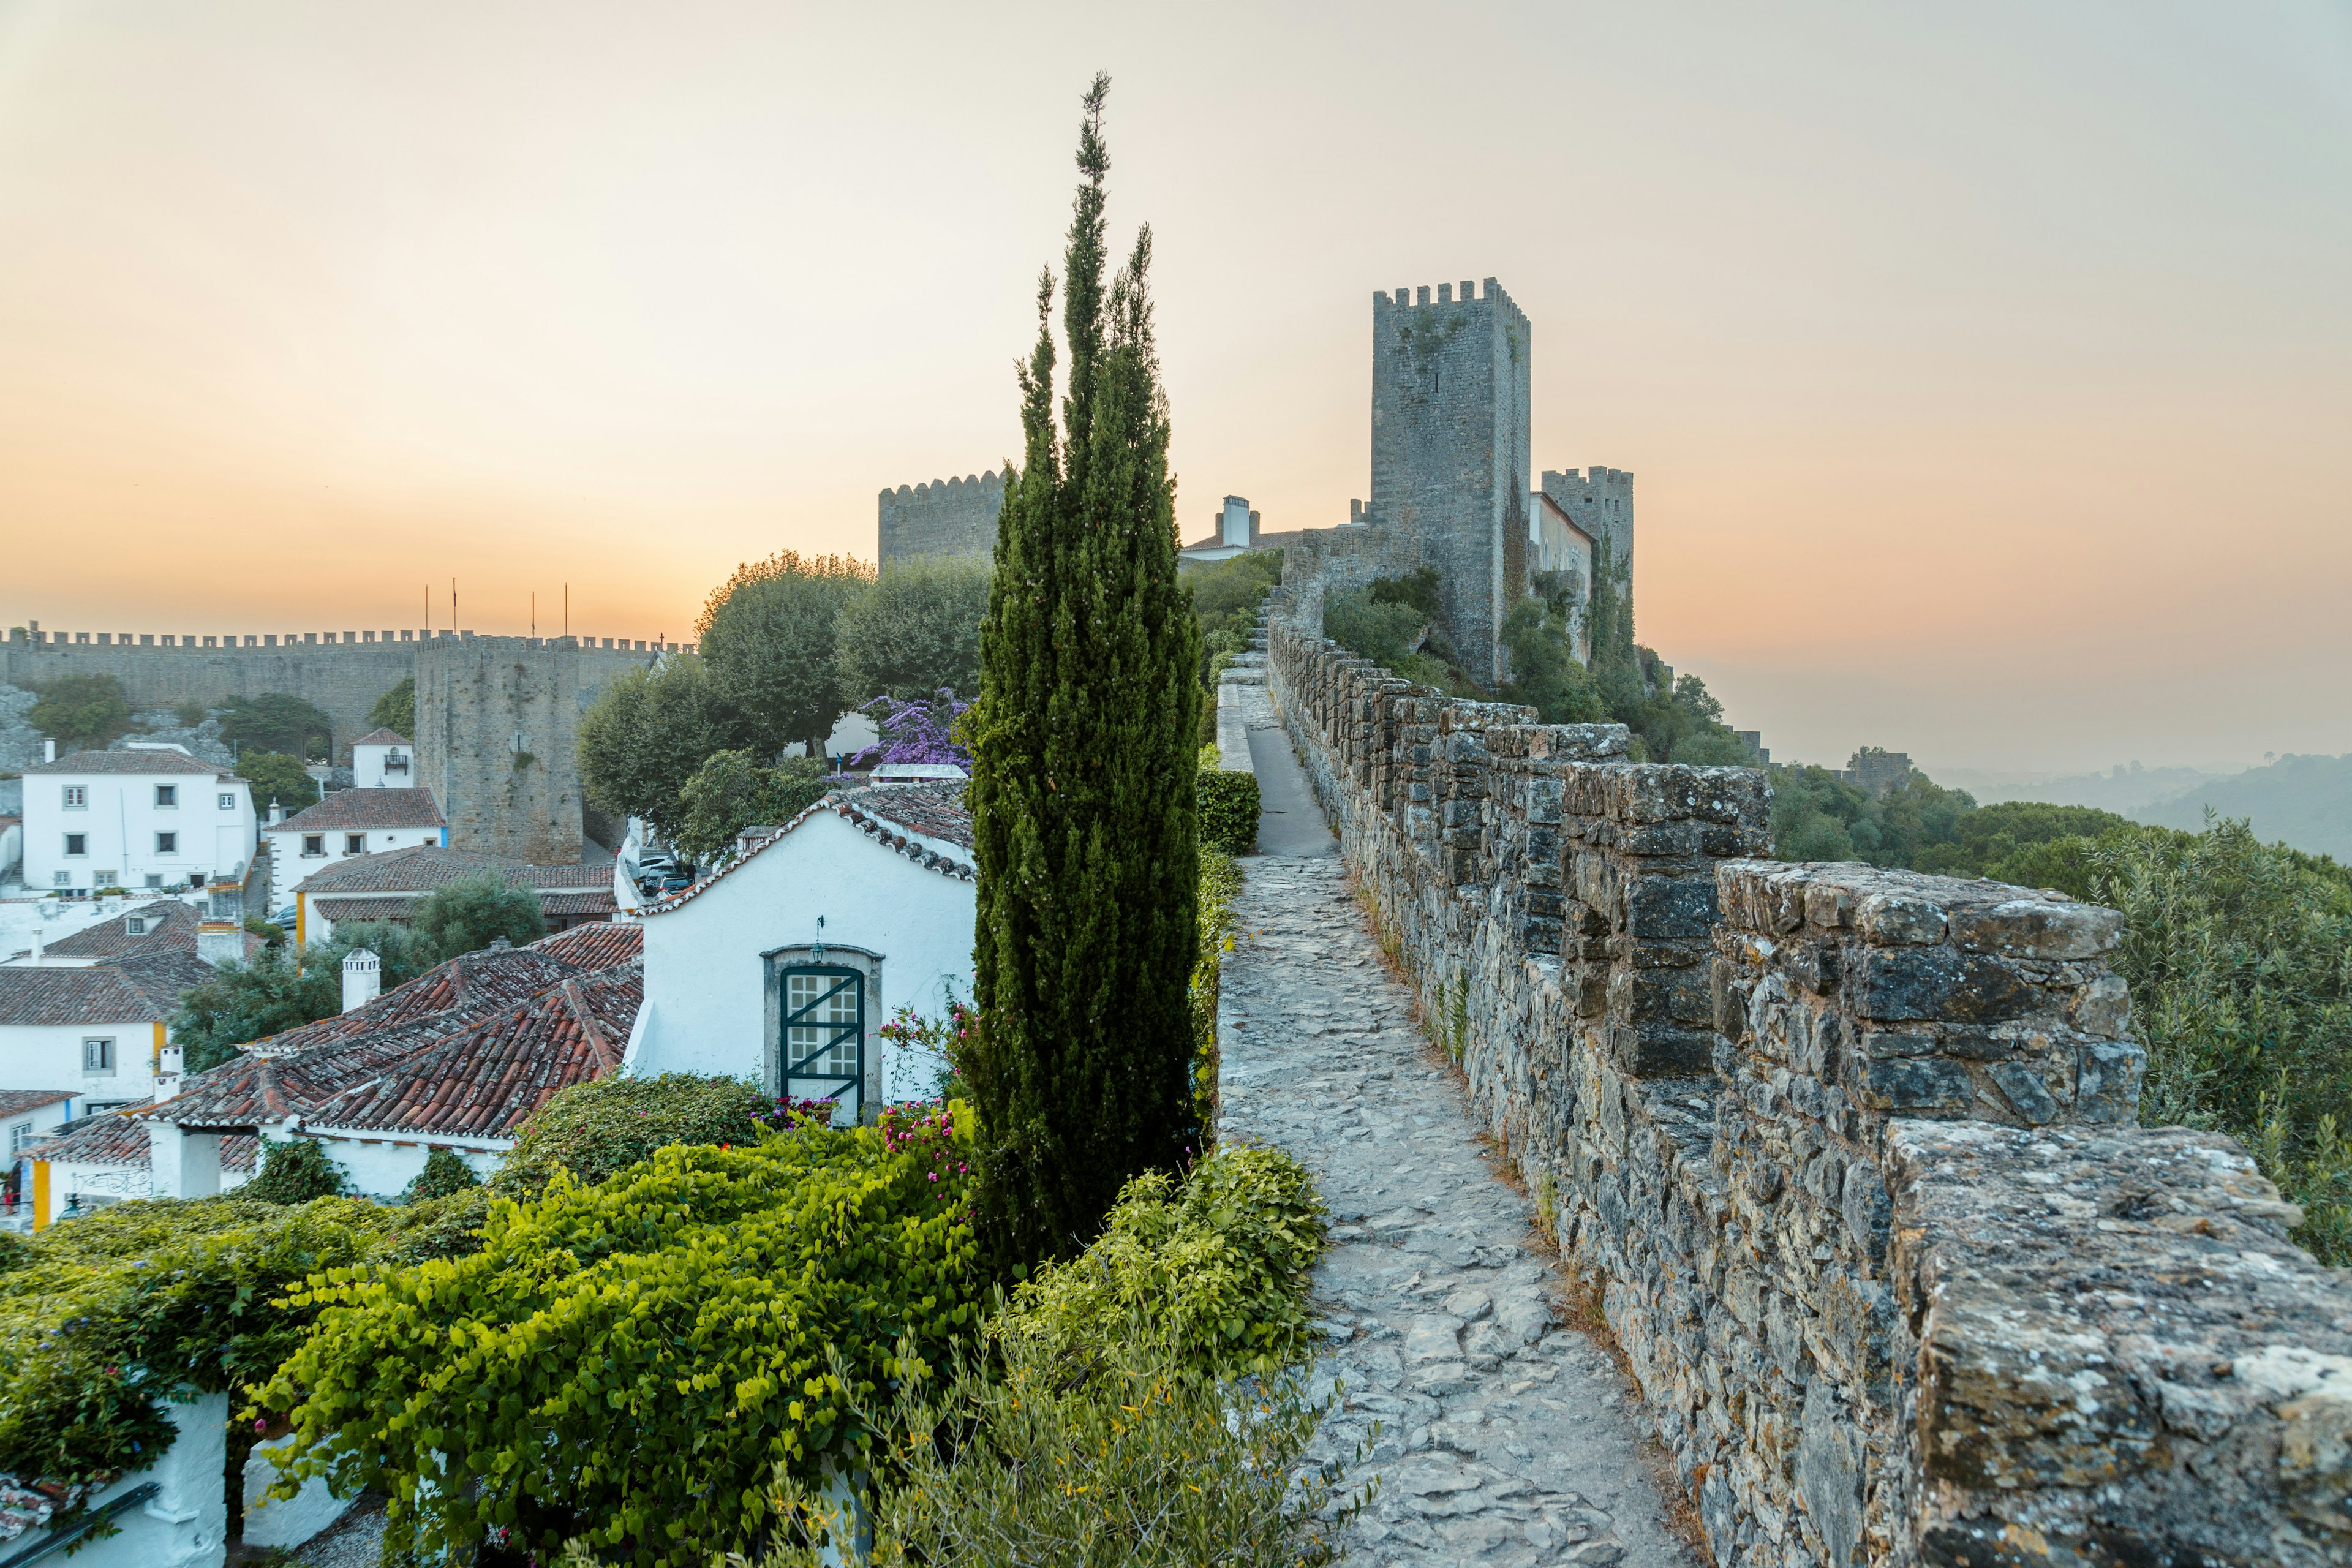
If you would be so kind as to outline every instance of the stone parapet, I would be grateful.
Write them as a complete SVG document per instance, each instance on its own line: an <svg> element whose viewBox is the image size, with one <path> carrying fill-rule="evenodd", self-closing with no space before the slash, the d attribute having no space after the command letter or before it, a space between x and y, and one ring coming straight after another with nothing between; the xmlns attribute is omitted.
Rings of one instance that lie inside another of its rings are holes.
<svg viewBox="0 0 2352 1568"><path fill-rule="evenodd" d="M2227 1138L2136 1127L2144 1051L2130 1037L2128 996L2105 960L2122 934L2116 912L2027 889L1843 865L1767 861L1769 784L1760 771L1629 763L1622 727L1539 725L1529 709L1459 700L1409 683L1314 635L1287 588L1274 597L1267 682L1384 942L1414 986L1433 1036L1465 1072L1477 1115L1535 1195L1550 1237L1596 1295L1721 1564L2342 1562L2352 1549L2352 1292L2284 1238L2296 1216Z"/></svg>

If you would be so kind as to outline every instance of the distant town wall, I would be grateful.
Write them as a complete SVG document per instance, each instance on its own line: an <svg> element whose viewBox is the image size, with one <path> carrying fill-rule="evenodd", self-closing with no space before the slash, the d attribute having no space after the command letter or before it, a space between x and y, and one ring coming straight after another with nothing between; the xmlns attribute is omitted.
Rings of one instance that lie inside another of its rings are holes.
<svg viewBox="0 0 2352 1568"><path fill-rule="evenodd" d="M619 670L646 664L664 645L638 638L478 638L472 632L393 631L215 635L46 632L37 629L12 631L0 650L0 682L26 689L69 675L103 674L118 677L134 710L166 709L189 701L214 707L227 700L285 692L310 701L332 721L336 761L348 765L351 742L370 728L368 714L383 693L417 672L420 649L478 640L520 645L564 658L574 665L573 685L598 689Z"/></svg>

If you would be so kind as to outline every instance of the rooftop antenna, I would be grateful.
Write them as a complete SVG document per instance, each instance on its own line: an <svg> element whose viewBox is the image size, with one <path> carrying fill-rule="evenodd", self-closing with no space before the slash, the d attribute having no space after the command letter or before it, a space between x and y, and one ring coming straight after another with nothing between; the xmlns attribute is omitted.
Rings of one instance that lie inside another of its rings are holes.
<svg viewBox="0 0 2352 1568"><path fill-rule="evenodd" d="M530 593L530 637L536 639L536 612L535 607L536 598L535 590Z"/></svg>

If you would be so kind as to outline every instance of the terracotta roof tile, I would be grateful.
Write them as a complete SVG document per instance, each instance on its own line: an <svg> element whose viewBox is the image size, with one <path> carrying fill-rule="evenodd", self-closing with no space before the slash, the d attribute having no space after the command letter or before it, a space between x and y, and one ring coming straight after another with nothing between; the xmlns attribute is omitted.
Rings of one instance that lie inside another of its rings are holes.
<svg viewBox="0 0 2352 1568"><path fill-rule="evenodd" d="M966 783L874 785L836 792L808 807L721 869L645 910L646 916L660 915L683 906L776 845L817 813L831 811L887 848L955 879L973 880L977 872L970 862L973 841L972 819L966 803ZM961 849L962 856L943 852L920 841L927 838Z"/></svg>
<svg viewBox="0 0 2352 1568"><path fill-rule="evenodd" d="M14 1115L68 1100L85 1091L63 1089L23 1089L0 1091L0 1117Z"/></svg>
<svg viewBox="0 0 2352 1568"><path fill-rule="evenodd" d="M341 789L290 817L262 829L267 834L341 830L442 827L448 826L429 788L390 788Z"/></svg>
<svg viewBox="0 0 2352 1568"><path fill-rule="evenodd" d="M529 944L531 949L593 970L639 960L643 952L643 928L636 923L606 921L582 925Z"/></svg>
<svg viewBox="0 0 2352 1568"><path fill-rule="evenodd" d="M109 958L172 950L193 955L197 952L197 937L204 917L194 906L173 900L153 901L45 945L46 957ZM244 952L249 962L265 944L261 938L247 934ZM150 922L144 934L131 934L128 923L133 918Z"/></svg>
<svg viewBox="0 0 2352 1568"><path fill-rule="evenodd" d="M348 858L313 871L302 885L311 894L421 892L486 872L498 874L511 885L540 889L609 887L613 874L610 865L532 866L507 858L458 848L418 846Z"/></svg>
<svg viewBox="0 0 2352 1568"><path fill-rule="evenodd" d="M109 1111L76 1121L58 1134L23 1151L23 1157L65 1163L143 1166L149 1164L151 1142L146 1121L125 1111ZM251 1173L257 1168L258 1139L253 1134L232 1134L222 1140L221 1164L224 1171Z"/></svg>
<svg viewBox="0 0 2352 1568"><path fill-rule="evenodd" d="M387 728L380 727L357 738L351 742L352 746L396 745L412 745L411 740Z"/></svg>
<svg viewBox="0 0 2352 1568"><path fill-rule="evenodd" d="M166 750L77 751L54 761L34 764L22 770L25 775L122 775L200 774L228 777L220 768L181 752Z"/></svg>
<svg viewBox="0 0 2352 1568"><path fill-rule="evenodd" d="M167 947L86 966L61 967L15 965L0 967L0 1026L68 1026L136 1024L168 1019L184 992L215 978L216 972L192 953Z"/></svg>

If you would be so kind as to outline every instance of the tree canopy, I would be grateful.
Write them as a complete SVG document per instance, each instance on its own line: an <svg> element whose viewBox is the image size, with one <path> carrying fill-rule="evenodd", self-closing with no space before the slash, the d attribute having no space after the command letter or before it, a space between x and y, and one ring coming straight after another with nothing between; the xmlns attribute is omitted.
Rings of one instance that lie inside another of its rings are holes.
<svg viewBox="0 0 2352 1568"><path fill-rule="evenodd" d="M841 693L851 708L880 696L905 700L926 699L943 687L969 699L979 688L981 624L987 611L992 569L988 563L940 556L895 564L840 611L835 632L835 658Z"/></svg>
<svg viewBox="0 0 2352 1568"><path fill-rule="evenodd" d="M820 754L835 721L866 693L845 693L836 658L836 628L843 613L874 586L874 568L852 558L834 555L803 557L788 549L760 562L743 563L709 596L697 627L699 651L719 690L745 721L753 750L771 757L791 743L809 742L812 754ZM699 764L706 751L689 760L688 772Z"/></svg>
<svg viewBox="0 0 2352 1568"><path fill-rule="evenodd" d="M275 800L289 815L316 803L320 797L320 787L298 757L281 752L268 751L246 751L237 758L236 773L249 783L257 813L266 819L269 805Z"/></svg>
<svg viewBox="0 0 2352 1568"><path fill-rule="evenodd" d="M821 759L790 758L775 768L761 767L751 752L739 749L713 752L682 788L680 821L668 837L672 845L699 865L711 865L729 850L740 832L756 825L782 825L824 796L827 786Z"/></svg>
<svg viewBox="0 0 2352 1568"><path fill-rule="evenodd" d="M222 738L242 752L257 751L284 753L299 760L324 761L331 754L332 723L328 714L304 699L287 693L267 693L254 699L231 698L218 710Z"/></svg>
<svg viewBox="0 0 2352 1568"><path fill-rule="evenodd" d="M667 837L684 821L683 786L714 752L751 747L752 728L699 658L677 654L656 668L627 670L609 683L580 721L578 759L583 791L590 803L614 815L641 816Z"/></svg>
<svg viewBox="0 0 2352 1568"><path fill-rule="evenodd" d="M500 937L520 947L546 935L544 917L537 892L513 886L494 873L486 872L442 886L414 902L409 921L417 937L429 943L440 962L487 947Z"/></svg>
<svg viewBox="0 0 2352 1568"><path fill-rule="evenodd" d="M131 713L120 679L109 674L68 675L34 688L37 699L27 714L27 721L41 733L56 741L60 755L71 751L102 749L131 729Z"/></svg>
<svg viewBox="0 0 2352 1568"><path fill-rule="evenodd" d="M377 699L368 716L369 727L388 729L402 736L414 739L415 732L415 678L411 676L405 678Z"/></svg>

